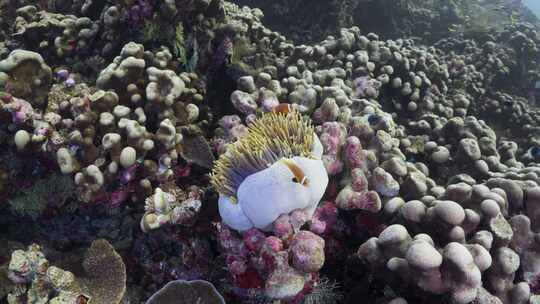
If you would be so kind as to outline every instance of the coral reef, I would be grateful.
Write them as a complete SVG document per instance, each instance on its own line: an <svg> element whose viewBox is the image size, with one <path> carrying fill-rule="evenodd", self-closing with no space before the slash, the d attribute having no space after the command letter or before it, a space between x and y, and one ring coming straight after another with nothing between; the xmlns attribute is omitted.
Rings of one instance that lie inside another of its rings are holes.
<svg viewBox="0 0 540 304"><path fill-rule="evenodd" d="M540 212L540 52L540 24L516 1L310 1L265 1L259 10L220 0L102 1L0 2L0 303L164 303L182 300L187 303L358 303L536 303L540 301Z"/></svg>
<svg viewBox="0 0 540 304"><path fill-rule="evenodd" d="M95 240L88 250L82 265L85 272L84 276L76 277L74 273L51 265L42 252L40 246L36 244L30 245L26 251L16 249L12 254L8 269L8 277L14 284L11 291L7 296L8 303L84 303L88 302L101 303L120 303L125 291L126 277L126 270L121 258L114 250L112 246L104 240Z"/></svg>
<svg viewBox="0 0 540 304"><path fill-rule="evenodd" d="M390 39L413 36L430 41L437 41L443 36L468 32L477 33L488 30L492 27L515 22L518 16L528 21L534 21L536 18L521 1L450 1L430 0L376 1L312 1L300 0L288 1L280 0L271 2L252 0L235 0L237 4L261 8L267 16L264 20L267 25L285 34L298 42L305 43L323 38L327 35L331 35L341 28L357 25L368 31L376 32ZM305 8L310 7L309 13Z"/></svg>

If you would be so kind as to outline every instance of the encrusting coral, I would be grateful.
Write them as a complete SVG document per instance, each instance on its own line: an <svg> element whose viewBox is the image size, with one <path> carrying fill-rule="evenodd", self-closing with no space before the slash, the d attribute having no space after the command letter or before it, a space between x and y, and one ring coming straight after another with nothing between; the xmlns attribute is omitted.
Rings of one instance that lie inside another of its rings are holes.
<svg viewBox="0 0 540 304"><path fill-rule="evenodd" d="M45 62L39 53L23 50L15 50L4 60L0 61L0 83L3 87L7 88L6 91L18 97L31 100L34 106L42 106L45 102L52 79L52 73L51 69Z"/></svg>
<svg viewBox="0 0 540 304"><path fill-rule="evenodd" d="M13 252L10 260L8 277L15 285L7 297L8 303L12 304L27 303L48 303L52 304L71 303L120 303L125 291L126 281L126 270L121 258L111 245L106 240L95 240L88 250L83 262L84 274L76 277L73 273L51 265L42 252L40 247L36 244L30 245L26 251L18 250Z"/></svg>

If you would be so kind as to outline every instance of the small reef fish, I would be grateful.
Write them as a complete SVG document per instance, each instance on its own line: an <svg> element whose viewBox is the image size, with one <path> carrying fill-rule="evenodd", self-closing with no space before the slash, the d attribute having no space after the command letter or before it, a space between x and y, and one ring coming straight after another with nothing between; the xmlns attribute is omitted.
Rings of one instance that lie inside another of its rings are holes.
<svg viewBox="0 0 540 304"><path fill-rule="evenodd" d="M304 186L309 186L309 181L307 177L301 168L293 161L289 159L281 159L281 162L286 165L293 174L294 176L292 180L296 183L299 183Z"/></svg>
<svg viewBox="0 0 540 304"><path fill-rule="evenodd" d="M292 104L284 103L280 103L280 104L276 106L273 110L274 112L286 114L291 112L293 109L291 105Z"/></svg>

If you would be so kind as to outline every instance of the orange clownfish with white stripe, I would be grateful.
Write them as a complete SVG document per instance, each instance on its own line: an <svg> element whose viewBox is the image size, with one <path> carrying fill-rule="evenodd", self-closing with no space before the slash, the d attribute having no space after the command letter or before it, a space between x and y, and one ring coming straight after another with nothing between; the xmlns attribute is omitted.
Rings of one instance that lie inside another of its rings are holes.
<svg viewBox="0 0 540 304"><path fill-rule="evenodd" d="M302 169L293 161L293 160L284 158L280 160L282 161L281 162L287 166L289 170L293 173L294 176L292 180L293 182L298 183L304 186L309 186L309 180Z"/></svg>
<svg viewBox="0 0 540 304"><path fill-rule="evenodd" d="M285 114L287 114L293 111L293 107L291 104L287 103L280 103L280 104L275 107L274 106L273 112Z"/></svg>

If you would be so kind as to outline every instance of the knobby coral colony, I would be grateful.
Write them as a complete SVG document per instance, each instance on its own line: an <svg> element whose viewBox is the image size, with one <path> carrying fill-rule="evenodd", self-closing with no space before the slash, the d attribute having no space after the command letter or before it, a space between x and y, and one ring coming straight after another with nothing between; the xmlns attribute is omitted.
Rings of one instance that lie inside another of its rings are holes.
<svg viewBox="0 0 540 304"><path fill-rule="evenodd" d="M538 109L540 72L540 33L537 20L515 14L518 1L453 1L451 6L436 1L310 1L326 25L304 25L306 19L282 14L305 11L304 0L278 1L278 19L301 21L291 32L302 33L310 29L335 33L320 41L297 44L262 24L263 11L220 0L128 1L37 1L0 4L0 302L58 304L178 303L182 298L191 303L245 303L320 304L369 302L387 304L474 303L530 304L540 302L540 113ZM421 37L386 39L355 27L336 29L359 18L371 28L376 18L387 22L393 20L384 32L405 25L401 31L389 34ZM483 25L468 33L466 20L497 20L496 26ZM511 17L505 19L499 5L512 8Z"/></svg>

